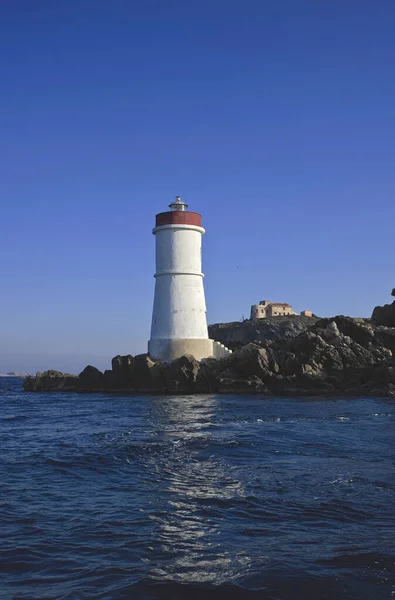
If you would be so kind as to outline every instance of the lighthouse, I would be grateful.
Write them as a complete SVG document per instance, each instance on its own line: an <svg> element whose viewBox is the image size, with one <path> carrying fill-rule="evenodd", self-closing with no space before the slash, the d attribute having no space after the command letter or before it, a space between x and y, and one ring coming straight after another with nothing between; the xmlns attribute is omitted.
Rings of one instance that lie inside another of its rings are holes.
<svg viewBox="0 0 395 600"><path fill-rule="evenodd" d="M156 222L153 230L156 240L156 258L155 289L150 340L148 344L148 352L153 359L168 362L187 354L194 356L197 360L221 354L227 350L222 345L208 338L208 333L202 267L202 236L205 232L202 226L202 218L199 213L188 211L188 206L177 196L175 202L169 205L170 210L156 215Z"/></svg>

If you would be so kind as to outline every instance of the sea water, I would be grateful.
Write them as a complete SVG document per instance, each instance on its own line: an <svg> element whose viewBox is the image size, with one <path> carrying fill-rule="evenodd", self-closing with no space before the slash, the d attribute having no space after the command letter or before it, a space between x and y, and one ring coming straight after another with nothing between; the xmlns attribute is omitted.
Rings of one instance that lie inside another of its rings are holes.
<svg viewBox="0 0 395 600"><path fill-rule="evenodd" d="M57 394L23 394L21 380L2 378L0 382L0 597L8 599L134 599L257 598L283 600L352 599L395 599L395 399L356 399L274 398L230 395L152 396Z"/></svg>

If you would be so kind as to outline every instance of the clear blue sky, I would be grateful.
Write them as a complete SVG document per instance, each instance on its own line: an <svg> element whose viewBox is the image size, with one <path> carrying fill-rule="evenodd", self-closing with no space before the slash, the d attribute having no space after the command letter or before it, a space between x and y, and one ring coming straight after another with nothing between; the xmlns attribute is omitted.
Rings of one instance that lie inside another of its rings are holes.
<svg viewBox="0 0 395 600"><path fill-rule="evenodd" d="M144 352L149 335L154 283L154 238L151 233L155 213L164 210L177 193L196 211L202 212L206 229L203 257L209 322L236 320L248 315L250 305L264 298L290 302L296 310L309 309L322 316L341 313L368 317L376 304L390 301L389 291L395 284L395 176L395 1L386 0L0 0L0 227L0 371L7 368L40 369L48 367L77 370L89 362L105 368L114 354Z"/></svg>

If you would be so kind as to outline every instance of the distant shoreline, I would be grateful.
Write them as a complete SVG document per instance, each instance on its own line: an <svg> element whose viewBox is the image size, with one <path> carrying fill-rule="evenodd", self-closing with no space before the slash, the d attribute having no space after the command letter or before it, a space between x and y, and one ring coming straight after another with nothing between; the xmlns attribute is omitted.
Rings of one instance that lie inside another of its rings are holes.
<svg viewBox="0 0 395 600"><path fill-rule="evenodd" d="M7 378L26 378L28 375L21 373L8 373L6 374L0 374L0 377Z"/></svg>

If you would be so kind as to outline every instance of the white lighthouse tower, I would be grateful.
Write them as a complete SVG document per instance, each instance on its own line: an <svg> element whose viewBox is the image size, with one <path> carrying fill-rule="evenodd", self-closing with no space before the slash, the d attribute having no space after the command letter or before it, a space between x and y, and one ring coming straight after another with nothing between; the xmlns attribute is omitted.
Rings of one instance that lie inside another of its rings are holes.
<svg viewBox="0 0 395 600"><path fill-rule="evenodd" d="M201 215L187 210L188 206L177 196L175 202L169 205L170 211L156 214L156 225L152 232L156 237L156 277L151 333L147 351L154 360L171 361L185 354L193 355L197 360L230 352L221 345L209 339L208 334L202 267L202 235L206 232L202 227Z"/></svg>

